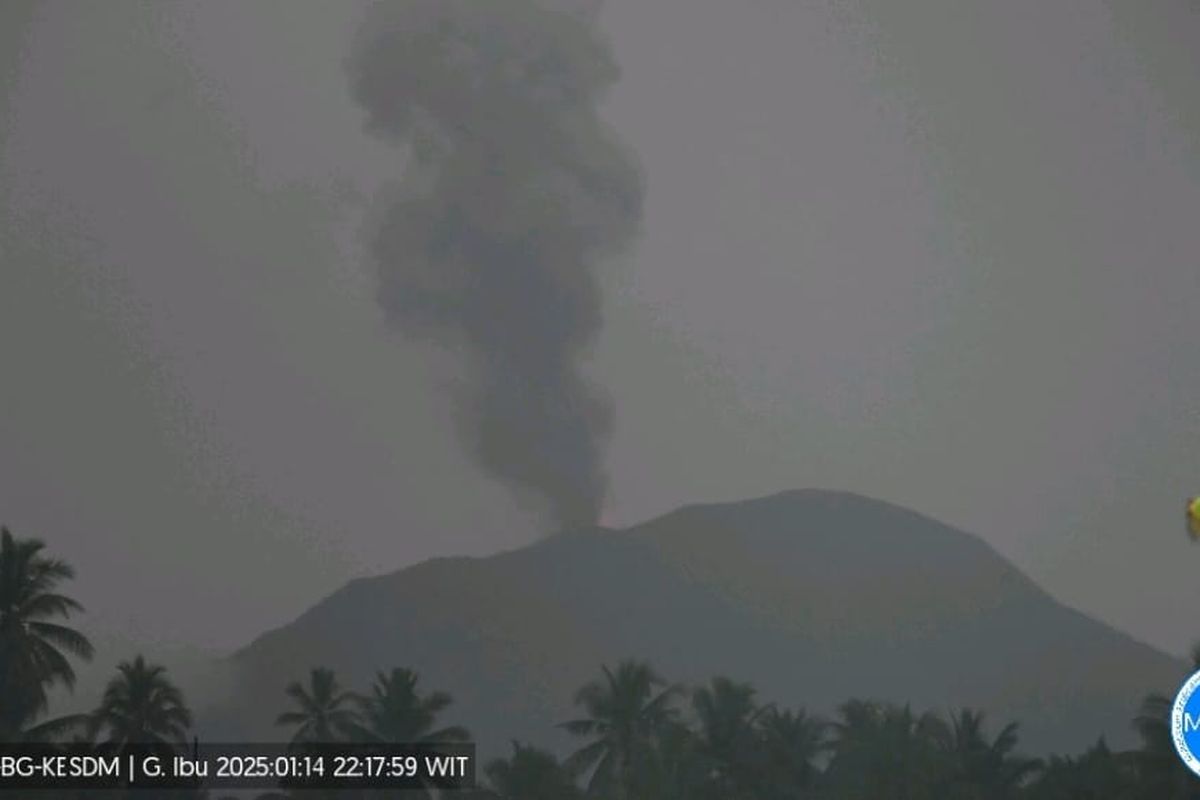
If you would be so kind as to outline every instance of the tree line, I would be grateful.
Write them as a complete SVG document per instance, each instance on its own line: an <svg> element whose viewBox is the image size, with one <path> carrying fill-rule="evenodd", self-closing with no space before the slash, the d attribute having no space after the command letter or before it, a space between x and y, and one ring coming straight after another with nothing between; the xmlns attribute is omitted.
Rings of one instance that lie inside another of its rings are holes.
<svg viewBox="0 0 1200 800"><path fill-rule="evenodd" d="M1175 755L1168 723L1170 699L1148 694L1133 722L1141 746L1124 752L1111 749L1102 738L1082 754L1038 759L1021 754L1017 722L993 728L982 712L966 708L944 715L859 698L845 701L830 719L761 701L752 685L721 676L694 688L670 683L647 663L629 660L608 667L576 693L577 717L560 725L578 744L565 759L531 743L513 741L510 753L483 766L479 790L453 793L464 800L985 800L1200 800L1200 782ZM0 742L154 744L187 752L194 722L186 700L165 669L138 656L119 664L93 712L48 718L51 690L76 683L75 663L92 659L93 645L68 623L83 608L62 589L75 574L69 564L48 554L43 541L17 538L0 528ZM438 743L470 740L467 728L443 723L454 700L445 692L423 690L416 672L402 667L379 671L365 692L351 691L326 667L315 667L282 688L277 724L297 748L313 742ZM363 792L311 790L293 796L318 800L357 800ZM47 800L87 796L87 792L37 792ZM223 800L200 791L170 793L191 800ZM294 795L269 791L259 800L283 800ZM144 791L130 796L151 800Z"/></svg>

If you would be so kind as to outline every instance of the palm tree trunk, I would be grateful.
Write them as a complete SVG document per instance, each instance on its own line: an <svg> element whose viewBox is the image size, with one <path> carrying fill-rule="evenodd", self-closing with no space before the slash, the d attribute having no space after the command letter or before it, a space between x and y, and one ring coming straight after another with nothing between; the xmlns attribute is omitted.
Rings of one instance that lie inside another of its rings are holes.
<svg viewBox="0 0 1200 800"><path fill-rule="evenodd" d="M622 752L618 760L617 769L617 778L614 782L614 791L613 800L625 800L629 795L629 785L631 781L630 768L630 760L627 753Z"/></svg>

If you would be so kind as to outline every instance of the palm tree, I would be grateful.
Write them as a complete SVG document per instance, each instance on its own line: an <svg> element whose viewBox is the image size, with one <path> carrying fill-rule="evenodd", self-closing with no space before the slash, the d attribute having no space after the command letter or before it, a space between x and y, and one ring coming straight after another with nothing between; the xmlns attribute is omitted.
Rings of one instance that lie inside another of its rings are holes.
<svg viewBox="0 0 1200 800"><path fill-rule="evenodd" d="M817 763L826 746L827 723L801 710L795 712L788 710L782 711L770 706L757 722L764 770L763 796L772 800L803 797L813 791L820 773Z"/></svg>
<svg viewBox="0 0 1200 800"><path fill-rule="evenodd" d="M295 726L296 730L291 740L294 745L333 742L352 738L361 728L360 717L351 706L360 700L354 693L342 690L332 669L318 667L311 670L307 686L297 681L290 683L285 690L286 695L294 701L295 710L282 713L276 718L276 726Z"/></svg>
<svg viewBox="0 0 1200 800"><path fill-rule="evenodd" d="M445 692L436 691L424 696L418 693L416 687L419 679L417 673L405 668L395 668L389 673L379 672L369 695L359 700L362 722L357 727L358 736L368 741L382 743L401 743L424 744L464 741L470 738L469 732L461 726L435 727L438 715L452 704L452 696Z"/></svg>
<svg viewBox="0 0 1200 800"><path fill-rule="evenodd" d="M57 733L59 728L69 727L70 719L54 721L32 729L25 727L47 709L49 689L56 685L74 686L76 677L69 656L90 660L94 649L85 636L58 621L82 610L82 606L72 598L55 591L59 584L74 577L74 570L64 561L43 555L44 543L33 539L15 539L7 528L0 528L0 742L23 738L39 738Z"/></svg>
<svg viewBox="0 0 1200 800"><path fill-rule="evenodd" d="M631 777L631 797L659 800L693 800L704 795L709 787L709 764L694 733L683 721L672 719L660 725L654 733L651 747L641 750Z"/></svg>
<svg viewBox="0 0 1200 800"><path fill-rule="evenodd" d="M932 714L915 715L908 706L901 707L851 699L840 707L838 721L834 723L833 757L826 771L826 779L834 788L834 796L851 800L884 797L894 797L918 800L942 798L949 775L941 744L948 738L945 723Z"/></svg>
<svg viewBox="0 0 1200 800"><path fill-rule="evenodd" d="M1078 758L1051 757L1038 777L1021 795L1029 800L1138 800L1142 797L1159 799L1154 795L1142 795L1132 763L1121 754L1113 753L1102 737L1094 746Z"/></svg>
<svg viewBox="0 0 1200 800"><path fill-rule="evenodd" d="M674 718L671 702L678 689L667 685L648 664L635 661L624 661L614 670L602 666L603 679L589 683L577 691L576 704L584 708L587 716L561 725L571 734L592 739L568 759L567 766L577 774L592 773L588 783L588 792L609 791L616 800L623 800L629 794L636 759L649 752L654 736Z"/></svg>
<svg viewBox="0 0 1200 800"><path fill-rule="evenodd" d="M99 706L91 716L90 734L107 744L119 747L129 744L153 744L167 746L184 743L193 719L181 692L168 678L164 666L147 663L143 656L139 655L132 661L121 662L117 668L118 674L109 681Z"/></svg>
<svg viewBox="0 0 1200 800"><path fill-rule="evenodd" d="M755 726L758 718L765 710L755 703L755 689L749 684L735 682L725 677L715 677L708 686L698 688L693 692L692 703L698 722L698 738L701 752L709 763L711 788L717 797L732 798L739 796L739 791L747 791L760 773L757 758L760 754Z"/></svg>
<svg viewBox="0 0 1200 800"><path fill-rule="evenodd" d="M982 712L964 709L953 716L942 745L952 771L956 796L975 798L979 800L1004 800L1015 797L1028 778L1041 767L1037 760L1018 757L1014 754L1018 741L1018 723L1010 723L990 742L984 732L984 716Z"/></svg>
<svg viewBox="0 0 1200 800"><path fill-rule="evenodd" d="M513 755L508 759L499 759L492 762L485 769L489 782L497 794L505 800L572 800L581 794L568 772L553 755L533 747L513 741Z"/></svg>

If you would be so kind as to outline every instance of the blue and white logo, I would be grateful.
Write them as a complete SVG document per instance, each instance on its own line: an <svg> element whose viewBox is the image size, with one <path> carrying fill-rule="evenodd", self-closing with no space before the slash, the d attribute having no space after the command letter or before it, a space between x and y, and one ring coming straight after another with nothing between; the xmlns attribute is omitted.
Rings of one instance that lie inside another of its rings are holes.
<svg viewBox="0 0 1200 800"><path fill-rule="evenodd" d="M1175 747L1182 760L1195 774L1200 775L1200 670L1190 677L1178 692L1172 709L1171 722L1171 732Z"/></svg>

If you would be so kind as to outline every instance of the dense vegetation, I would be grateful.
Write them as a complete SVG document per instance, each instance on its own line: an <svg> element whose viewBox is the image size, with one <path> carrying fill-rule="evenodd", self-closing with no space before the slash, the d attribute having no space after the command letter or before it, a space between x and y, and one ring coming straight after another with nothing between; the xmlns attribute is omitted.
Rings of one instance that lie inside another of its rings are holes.
<svg viewBox="0 0 1200 800"><path fill-rule="evenodd" d="M1168 729L1169 699L1151 694L1133 722L1142 742L1138 750L1114 753L1102 739L1082 755L1037 760L1021 755L1017 723L991 726L981 713L967 708L945 716L867 700L847 700L828 721L798 709L782 709L759 698L752 686L721 676L697 688L672 685L647 664L629 660L608 668L577 692L578 717L561 726L579 742L565 761L531 744L513 742L511 755L485 765L479 791L458 795L497 800L802 800L1192 800L1200 797L1200 784L1175 756ZM156 743L186 748L193 719L182 694L163 669L139 656L120 664L93 713L46 720L49 690L75 680L72 660L89 661L93 650L85 637L66 623L81 606L59 590L74 575L69 565L46 554L43 542L19 539L0 531L0 742L47 742ZM401 667L379 672L364 694L345 688L331 670L314 666L304 678L281 686L279 724L294 743L353 741L411 743L468 740L468 730L441 722L453 701L446 693L422 691L417 674ZM312 798L347 800L360 794L314 791Z"/></svg>

